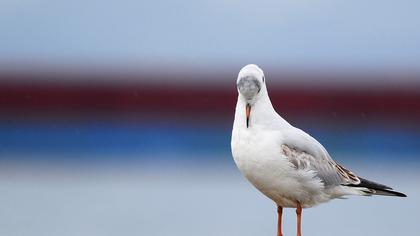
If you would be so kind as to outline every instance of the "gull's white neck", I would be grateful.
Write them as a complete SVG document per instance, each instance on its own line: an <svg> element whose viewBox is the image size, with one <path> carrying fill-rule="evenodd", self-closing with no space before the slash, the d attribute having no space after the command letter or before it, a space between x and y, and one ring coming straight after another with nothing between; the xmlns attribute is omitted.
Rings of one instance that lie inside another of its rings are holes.
<svg viewBox="0 0 420 236"><path fill-rule="evenodd" d="M249 127L246 126L246 106L248 102L246 100L241 94L239 94L236 107L235 114L235 118L233 128L236 129L256 129L254 128L263 129L273 129L282 128L291 125L286 121L275 111L269 98L266 90L261 92L263 93L251 103L251 111L249 121Z"/></svg>

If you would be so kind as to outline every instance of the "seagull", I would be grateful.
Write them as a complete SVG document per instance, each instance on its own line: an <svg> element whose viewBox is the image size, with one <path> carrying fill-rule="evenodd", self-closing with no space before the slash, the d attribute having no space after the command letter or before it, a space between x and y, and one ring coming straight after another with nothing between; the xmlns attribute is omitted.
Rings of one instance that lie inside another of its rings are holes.
<svg viewBox="0 0 420 236"><path fill-rule="evenodd" d="M302 130L291 125L275 111L268 95L264 73L257 65L251 64L241 68L237 78L237 84L238 96L232 133L231 148L234 161L243 175L261 192L276 203L278 215L278 225L277 235L282 236L282 218L283 208L296 208L297 220L297 235L301 236L301 217L303 208L309 208L336 198L342 198L347 195L358 195L365 196L378 195L406 197L403 193L393 191L390 187L362 178L333 160L324 147L314 138Z"/></svg>

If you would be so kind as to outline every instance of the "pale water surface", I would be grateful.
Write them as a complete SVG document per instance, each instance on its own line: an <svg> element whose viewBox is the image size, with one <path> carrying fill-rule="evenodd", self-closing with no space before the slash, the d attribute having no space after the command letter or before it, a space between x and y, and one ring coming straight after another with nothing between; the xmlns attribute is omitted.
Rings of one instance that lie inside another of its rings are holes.
<svg viewBox="0 0 420 236"><path fill-rule="evenodd" d="M252 187L239 173L231 160L224 163L185 163L173 161L167 162L112 164L61 163L51 164L6 162L1 164L0 177L0 235L9 236L70 236L171 235L190 236L201 235L276 235L276 210L274 204ZM352 197L348 200L335 200L303 212L303 227L304 235L339 235L343 236L366 235L417 235L420 229L419 218L420 175L416 170L417 163L407 166L401 165L367 163L364 167L350 164L359 174L390 185L407 194L409 198L371 197ZM284 218L284 235L295 235L295 212L287 208Z"/></svg>

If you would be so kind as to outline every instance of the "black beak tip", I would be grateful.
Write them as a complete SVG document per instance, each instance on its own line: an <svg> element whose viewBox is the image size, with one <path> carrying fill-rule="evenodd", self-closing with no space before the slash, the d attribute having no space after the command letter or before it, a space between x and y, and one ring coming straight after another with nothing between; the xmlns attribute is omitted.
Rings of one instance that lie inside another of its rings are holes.
<svg viewBox="0 0 420 236"><path fill-rule="evenodd" d="M251 105L248 103L246 106L246 125L248 129L249 126L249 122L251 110Z"/></svg>

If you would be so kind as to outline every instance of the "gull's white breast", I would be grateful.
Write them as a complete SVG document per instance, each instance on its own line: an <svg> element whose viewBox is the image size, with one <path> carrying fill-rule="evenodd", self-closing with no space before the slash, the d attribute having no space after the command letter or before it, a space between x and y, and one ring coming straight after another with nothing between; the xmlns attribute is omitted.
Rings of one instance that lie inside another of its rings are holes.
<svg viewBox="0 0 420 236"><path fill-rule="evenodd" d="M280 131L272 131L255 128L243 128L233 129L231 145L233 157L236 164L244 176L260 191L279 205L283 207L296 207L297 202L301 203L303 207L309 207L328 200L329 198L323 191L323 185L318 178L314 178L314 173L296 169L283 153L281 148L282 140L282 136Z"/></svg>

